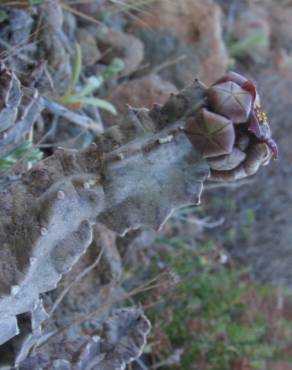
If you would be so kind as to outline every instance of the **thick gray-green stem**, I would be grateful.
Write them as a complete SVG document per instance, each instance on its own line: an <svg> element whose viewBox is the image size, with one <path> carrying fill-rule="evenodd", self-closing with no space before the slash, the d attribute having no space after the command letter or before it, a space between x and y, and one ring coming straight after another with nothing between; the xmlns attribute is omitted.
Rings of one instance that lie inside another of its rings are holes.
<svg viewBox="0 0 292 370"><path fill-rule="evenodd" d="M55 288L62 275L67 272L85 251L92 241L93 235L92 229L95 222L103 224L121 235L132 229L145 225L158 229L163 225L174 209L185 205L198 204L203 182L210 172L207 163L199 156L182 130L185 124L186 115L193 113L203 104L205 87L197 82L176 96L171 96L168 102L162 107L155 106L151 111L144 109L130 109L123 127L111 129L87 150L81 152L70 150L58 149L54 155L42 161L0 193L0 345L18 333L16 316L24 312L32 311L38 300L39 294Z"/></svg>

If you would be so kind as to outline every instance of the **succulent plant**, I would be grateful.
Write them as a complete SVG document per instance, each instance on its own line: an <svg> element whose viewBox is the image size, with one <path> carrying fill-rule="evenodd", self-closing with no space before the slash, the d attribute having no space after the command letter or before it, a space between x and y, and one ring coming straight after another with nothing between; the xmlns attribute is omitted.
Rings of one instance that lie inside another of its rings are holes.
<svg viewBox="0 0 292 370"><path fill-rule="evenodd" d="M211 169L211 174L210 179L215 180L234 180L254 174L258 170L259 166L268 164L272 157L277 158L278 154L277 146L275 142L272 138L267 116L262 109L258 92L253 82L234 72L229 72L212 85L206 92L206 106L194 115L189 117L187 121L185 131L191 142L204 158L208 159L208 163Z"/></svg>
<svg viewBox="0 0 292 370"><path fill-rule="evenodd" d="M120 127L121 132L115 131L99 136L96 144L83 151L57 149L53 155L38 163L29 171L12 182L4 183L0 196L0 344L6 343L21 330L17 323L18 316L33 310L40 294L55 288L62 275L68 272L96 237L93 232L93 225L96 221L118 234L122 235L143 225L159 229L176 208L199 202L203 184L211 169L211 179L221 181L235 180L255 173L260 166L268 163L273 153L266 140L261 140L249 127L247 122L235 123L226 116L213 112L207 99L208 89L199 80L171 98L162 106L156 106L150 111L146 109L131 109ZM31 127L31 117L35 117L34 103L28 111L25 127ZM10 122L8 135L1 138L7 141L16 126L18 134L19 123ZM252 84L245 84L253 99L258 98ZM236 77L233 82L242 84L243 77ZM253 107L251 113L258 114L257 107ZM4 101L4 107L9 108L9 104ZM207 159L203 159L199 152Z"/></svg>
<svg viewBox="0 0 292 370"><path fill-rule="evenodd" d="M53 155L39 162L27 172L12 182L4 182L3 191L0 184L0 344L4 343L15 336L21 329L16 322L19 314L32 311L40 293L54 289L63 275L67 273L88 248L95 236L93 225L96 221L120 235L144 225L158 229L162 226L174 209L199 202L203 182L209 174L208 163L200 157L184 133L178 127L178 122L169 123L153 122L145 109L137 114L132 112L126 117L119 135L111 130L112 135L101 135L97 143L82 151L62 149L57 149ZM195 83L188 89L192 94L192 105L199 105L206 89Z"/></svg>

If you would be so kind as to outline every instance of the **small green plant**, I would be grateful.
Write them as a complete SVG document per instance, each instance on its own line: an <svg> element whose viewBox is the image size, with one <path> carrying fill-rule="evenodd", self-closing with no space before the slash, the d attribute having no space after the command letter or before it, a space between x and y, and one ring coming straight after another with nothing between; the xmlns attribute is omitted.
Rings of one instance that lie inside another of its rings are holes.
<svg viewBox="0 0 292 370"><path fill-rule="evenodd" d="M96 77L93 76L87 80L86 84L77 90L77 84L80 78L82 67L82 54L80 46L77 43L75 50L72 61L72 76L71 81L66 92L59 100L62 104L71 106L79 108L84 105L93 105L97 107L107 111L113 114L117 114L115 107L110 103L104 99L100 99L91 95L94 91L101 87L102 84L107 80L117 75L124 67L123 62L119 59L114 59L111 63L100 76Z"/></svg>
<svg viewBox="0 0 292 370"><path fill-rule="evenodd" d="M228 48L230 56L236 58L241 57L246 54L246 52L255 47L260 48L267 48L269 44L269 40L266 34L260 31L250 35L239 41L233 41L231 40L228 44Z"/></svg>
<svg viewBox="0 0 292 370"><path fill-rule="evenodd" d="M8 19L8 16L7 12L4 11L0 11L0 23L1 23Z"/></svg>
<svg viewBox="0 0 292 370"><path fill-rule="evenodd" d="M43 153L38 149L33 147L32 142L28 140L19 145L18 147L14 149L0 157L0 172L6 171L10 169L12 167L18 162L22 160L28 161L29 162L33 164L37 162L42 159L43 155Z"/></svg>
<svg viewBox="0 0 292 370"><path fill-rule="evenodd" d="M178 277L179 281L175 288L163 298L163 303L160 303L148 313L153 322L161 328L170 340L173 348L184 348L184 353L178 369L182 370L199 369L222 370L241 369L244 363L247 369L265 369L267 360L277 357L286 343L270 335L273 328L266 318L257 307L250 303L254 294L261 296L261 289L247 279L247 271L230 268L218 263L214 257L216 253L216 245L211 242L201 244L198 249L179 239L159 241L170 246L170 252L165 259L164 264ZM165 311L169 312L166 319Z"/></svg>

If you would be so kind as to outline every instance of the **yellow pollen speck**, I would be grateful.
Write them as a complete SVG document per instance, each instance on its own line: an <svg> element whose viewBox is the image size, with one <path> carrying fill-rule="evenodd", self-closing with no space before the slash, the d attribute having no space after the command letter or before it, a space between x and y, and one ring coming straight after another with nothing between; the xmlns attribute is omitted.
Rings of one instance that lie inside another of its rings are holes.
<svg viewBox="0 0 292 370"><path fill-rule="evenodd" d="M259 104L254 104L254 106L256 117L258 120L260 124L268 124L268 119L267 115L263 110L262 112L261 105Z"/></svg>

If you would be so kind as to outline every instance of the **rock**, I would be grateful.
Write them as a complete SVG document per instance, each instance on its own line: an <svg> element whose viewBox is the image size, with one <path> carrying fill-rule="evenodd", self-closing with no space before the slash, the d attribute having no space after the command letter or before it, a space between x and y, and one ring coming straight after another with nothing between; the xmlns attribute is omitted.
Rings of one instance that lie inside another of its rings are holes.
<svg viewBox="0 0 292 370"><path fill-rule="evenodd" d="M142 22L138 22L134 23L132 27L133 32L138 35L144 43L145 47L145 63L149 63L151 66L158 65L185 55L185 59L169 67L164 69L161 75L175 84L179 87L190 83L190 81L196 77L203 80L205 83L210 84L226 71L228 63L228 56L222 36L221 15L221 9L211 0L203 1L193 0L184 0L177 2L165 0L158 0L153 6L153 12L149 11L142 17ZM152 15L155 10L155 16ZM141 26L142 23L146 26Z"/></svg>
<svg viewBox="0 0 292 370"><path fill-rule="evenodd" d="M70 40L74 40L75 38L75 33L77 25L77 20L75 16L71 13L67 12L64 12L63 15L63 28L64 32L68 37Z"/></svg>
<svg viewBox="0 0 292 370"><path fill-rule="evenodd" d="M150 108L155 103L162 103L166 101L170 93L177 93L176 87L171 83L164 80L157 75L153 74L148 76L133 80L127 82L123 85L116 92L109 100L115 106L119 113L117 117L114 117L106 113L102 113L105 118L105 121L110 124L114 123L120 123L122 119L123 114L127 112L128 108L128 105L135 107L140 107L145 106Z"/></svg>
<svg viewBox="0 0 292 370"><path fill-rule="evenodd" d="M60 3L56 0L43 2L39 9L39 13L41 21L41 29L38 35L39 43L38 53L39 53L38 57L47 61L47 67L53 82L55 89L61 94L65 92L71 79L71 56L68 49L74 48L73 44L70 44L70 41L63 31L63 11ZM47 90L51 90L49 86L46 86Z"/></svg>
<svg viewBox="0 0 292 370"><path fill-rule="evenodd" d="M292 15L292 10L290 5L289 7L287 3L283 5L284 1L278 1L276 2L271 0L269 1L263 1L263 6L267 7L268 19L269 24L270 22L271 32L271 45L273 49L285 48L290 53L292 50L292 21L291 23Z"/></svg>
<svg viewBox="0 0 292 370"><path fill-rule="evenodd" d="M140 39L133 35L127 34L123 32L118 31L114 31L110 29L99 28L95 27L91 27L90 30L93 35L97 39L99 48L104 54L102 61L108 65L114 58L119 58L123 60L125 66L122 72L123 75L127 75L137 70L143 59L144 55L144 46Z"/></svg>
<svg viewBox="0 0 292 370"><path fill-rule="evenodd" d="M85 1L84 3L80 2L79 4L73 5L78 11L86 15L91 17L95 17L101 9L102 5L106 3L106 0L94 0L96 1L87 2Z"/></svg>
<svg viewBox="0 0 292 370"><path fill-rule="evenodd" d="M248 2L248 6L243 9L242 5L238 8L231 34L233 34L237 40L242 41L247 38L257 34L258 35L258 41L248 45L244 50L245 54L251 57L254 62L268 62L269 53L276 53L281 49L285 49L288 53L292 51L292 27L291 29L292 10L285 1L280 1L276 2L272 0L259 0L255 2Z"/></svg>
<svg viewBox="0 0 292 370"><path fill-rule="evenodd" d="M231 35L235 40L231 45L229 50L232 56L236 57L239 56L248 56L255 63L262 63L266 62L269 55L271 28L268 18L265 14L265 12L260 9L255 8L239 13L239 17L234 24L234 28Z"/></svg>
<svg viewBox="0 0 292 370"><path fill-rule="evenodd" d="M1 23L0 36L2 43L0 47L1 59L3 58L7 63L9 65L13 66L18 72L19 76L27 72L28 66L33 62L32 55L36 52L37 46L30 42L31 34L33 30L33 16L28 12L23 10L11 8L5 9L5 14L7 14L7 18L5 22ZM20 47L18 45L31 45L28 47L22 48L21 52L19 57L19 53L11 52L7 53L8 50L14 50ZM6 44L10 45L8 49ZM2 0L0 4L4 4Z"/></svg>
<svg viewBox="0 0 292 370"><path fill-rule="evenodd" d="M80 45L82 53L82 62L84 66L87 66L95 64L101 57L101 54L97 46L96 41L93 35L85 28L80 28L77 33L76 35L78 42Z"/></svg>

